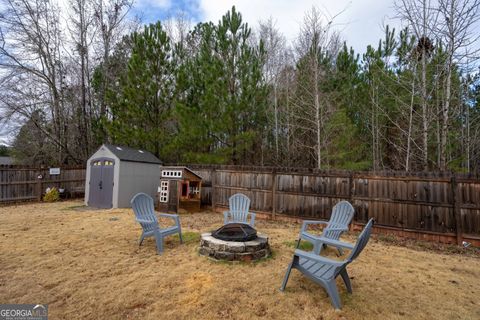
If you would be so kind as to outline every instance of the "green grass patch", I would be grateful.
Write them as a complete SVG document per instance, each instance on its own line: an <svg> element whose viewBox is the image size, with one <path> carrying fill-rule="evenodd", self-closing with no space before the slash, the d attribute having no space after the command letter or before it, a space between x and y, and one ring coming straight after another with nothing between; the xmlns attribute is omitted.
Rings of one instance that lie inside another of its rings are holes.
<svg viewBox="0 0 480 320"><path fill-rule="evenodd" d="M82 210L87 208L87 206L83 205L74 205L72 206L68 206L61 209L61 211L75 211Z"/></svg>
<svg viewBox="0 0 480 320"><path fill-rule="evenodd" d="M300 244L299 249L306 251L310 251L313 250L313 244L307 241L301 241ZM294 240L296 241L285 241L284 244L289 247L296 248L298 240Z"/></svg>
<svg viewBox="0 0 480 320"><path fill-rule="evenodd" d="M199 243L201 236L201 234L197 232L182 232L182 234L183 242L186 244L195 243ZM171 238L175 241L179 241L179 237L178 234L176 234Z"/></svg>

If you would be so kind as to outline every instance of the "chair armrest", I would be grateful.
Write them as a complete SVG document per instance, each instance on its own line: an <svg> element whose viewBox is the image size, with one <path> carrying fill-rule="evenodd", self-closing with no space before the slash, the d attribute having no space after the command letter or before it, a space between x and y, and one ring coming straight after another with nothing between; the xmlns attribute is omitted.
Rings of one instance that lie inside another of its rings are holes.
<svg viewBox="0 0 480 320"><path fill-rule="evenodd" d="M329 239L324 237L321 237L317 239L320 242L329 245L339 248L343 248L351 250L353 249L355 245L353 244L348 243L336 240Z"/></svg>
<svg viewBox="0 0 480 320"><path fill-rule="evenodd" d="M294 255L318 262L321 263L331 265L338 267L341 267L346 262L342 261L339 261L330 259L323 256L320 256L316 254L308 252L299 249L295 249Z"/></svg>
<svg viewBox="0 0 480 320"><path fill-rule="evenodd" d="M164 217L172 218L174 219L180 217L176 214L171 214L163 213L159 213L159 216Z"/></svg>
<svg viewBox="0 0 480 320"><path fill-rule="evenodd" d="M151 224L156 222L148 220L142 219L140 219L136 218L135 220L140 223Z"/></svg>
<svg viewBox="0 0 480 320"><path fill-rule="evenodd" d="M146 227L147 228L154 226L157 226L157 223L154 221L147 220L141 219L136 218L135 220L142 226L142 228Z"/></svg>
<svg viewBox="0 0 480 320"><path fill-rule="evenodd" d="M224 224L227 224L228 222L228 220L230 212L229 211L225 211L223 212L224 216Z"/></svg>
<svg viewBox="0 0 480 320"><path fill-rule="evenodd" d="M310 241L310 242L314 243L323 238L322 237L321 235L316 236L307 232L301 232L299 238L299 239L304 240Z"/></svg>
<svg viewBox="0 0 480 320"><path fill-rule="evenodd" d="M174 220L177 226L180 226L180 222L179 215L175 214L172 214L160 213L159 216L162 217L170 218Z"/></svg>
<svg viewBox="0 0 480 320"><path fill-rule="evenodd" d="M313 224L322 224L327 225L328 223L327 221L309 220L304 220L302 226L300 233L306 232L308 225Z"/></svg>
<svg viewBox="0 0 480 320"><path fill-rule="evenodd" d="M331 228L328 228L328 231L347 231L350 229L347 227L335 227Z"/></svg>
<svg viewBox="0 0 480 320"><path fill-rule="evenodd" d="M250 221L250 225L253 229L254 226L256 214L252 212L248 213L251 215Z"/></svg>

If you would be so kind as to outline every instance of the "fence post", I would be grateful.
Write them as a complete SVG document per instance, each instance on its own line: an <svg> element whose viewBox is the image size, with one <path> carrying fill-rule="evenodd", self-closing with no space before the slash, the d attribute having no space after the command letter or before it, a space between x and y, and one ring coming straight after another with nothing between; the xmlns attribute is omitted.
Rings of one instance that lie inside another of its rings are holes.
<svg viewBox="0 0 480 320"><path fill-rule="evenodd" d="M353 172L350 172L348 180L349 182L349 202L354 206L353 200L354 190L354 181ZM354 216L351 223L349 228L351 232L352 231L354 230L355 218L355 213ZM355 210L355 207L354 208Z"/></svg>
<svg viewBox="0 0 480 320"><path fill-rule="evenodd" d="M215 184L216 174L216 170L217 169L213 168L211 174L211 193L212 209L215 213L216 208L215 205L216 198L215 200Z"/></svg>
<svg viewBox="0 0 480 320"><path fill-rule="evenodd" d="M36 188L37 200L40 201L42 200L42 182L43 176L41 173L41 171L37 171L36 176L37 183L36 184Z"/></svg>
<svg viewBox="0 0 480 320"><path fill-rule="evenodd" d="M276 192L277 178L276 171L274 168L272 171L272 216L273 220L276 220Z"/></svg>
<svg viewBox="0 0 480 320"><path fill-rule="evenodd" d="M452 198L453 213L455 218L456 233L457 245L462 245L463 239L463 226L461 216L461 202L460 204L461 199L459 191L458 184L456 180L455 174L453 174L451 178Z"/></svg>

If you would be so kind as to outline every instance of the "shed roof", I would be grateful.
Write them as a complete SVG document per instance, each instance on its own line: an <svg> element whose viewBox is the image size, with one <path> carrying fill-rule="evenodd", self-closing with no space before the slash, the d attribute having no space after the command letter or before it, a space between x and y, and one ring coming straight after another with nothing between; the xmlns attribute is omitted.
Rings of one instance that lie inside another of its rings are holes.
<svg viewBox="0 0 480 320"><path fill-rule="evenodd" d="M109 144L104 144L104 146L122 161L139 162L145 163L162 164L162 163L156 156L149 152L141 149L134 149L129 147Z"/></svg>

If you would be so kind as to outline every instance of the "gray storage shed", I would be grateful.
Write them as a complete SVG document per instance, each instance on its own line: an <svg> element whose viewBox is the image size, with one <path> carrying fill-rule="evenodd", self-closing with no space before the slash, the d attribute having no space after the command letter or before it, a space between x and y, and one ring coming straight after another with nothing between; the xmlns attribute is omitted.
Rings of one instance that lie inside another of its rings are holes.
<svg viewBox="0 0 480 320"><path fill-rule="evenodd" d="M161 166L161 161L155 156L148 151L107 144L103 144L88 160L86 170L85 199L85 205L100 208L123 208L130 207L130 201L135 194L142 192L147 194L155 198L160 182Z"/></svg>

